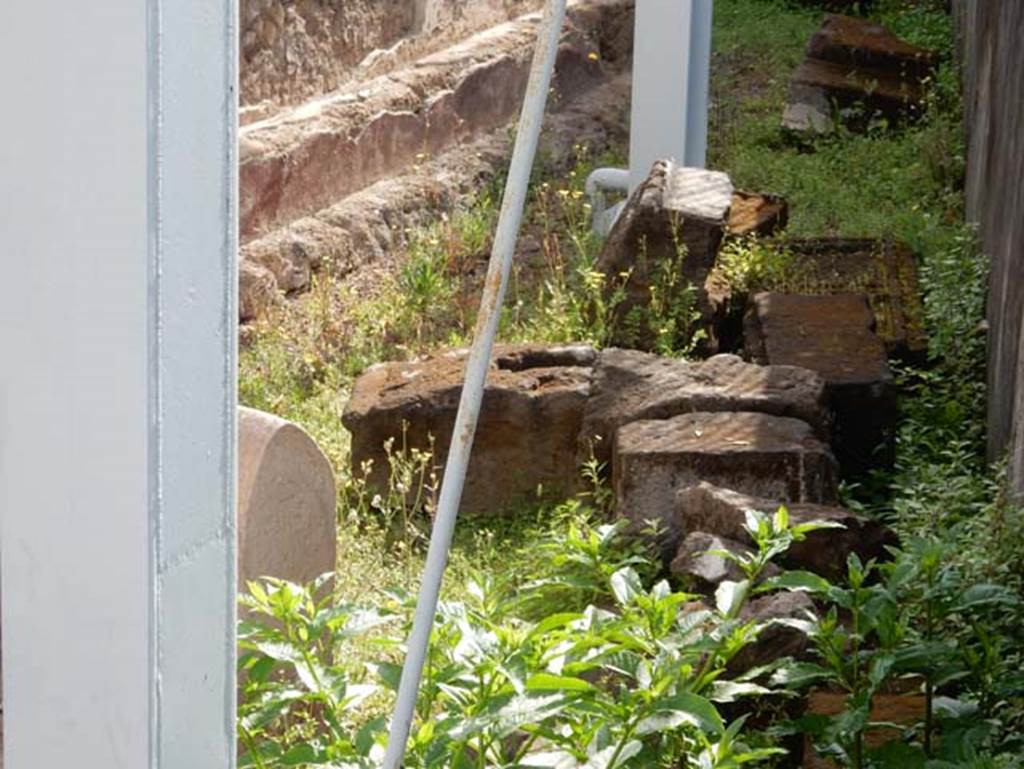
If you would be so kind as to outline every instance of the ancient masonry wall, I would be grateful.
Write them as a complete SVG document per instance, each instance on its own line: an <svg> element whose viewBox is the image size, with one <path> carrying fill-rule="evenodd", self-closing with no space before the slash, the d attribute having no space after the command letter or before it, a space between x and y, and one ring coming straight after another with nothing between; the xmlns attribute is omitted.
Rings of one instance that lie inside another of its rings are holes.
<svg viewBox="0 0 1024 769"><path fill-rule="evenodd" d="M979 224L983 248L993 262L988 306L989 336L989 445L991 458L1000 458L1009 450L1015 490L1024 497L1024 45L1024 4L1019 0L956 0L965 65L968 142L967 202L968 217Z"/></svg>
<svg viewBox="0 0 1024 769"><path fill-rule="evenodd" d="M540 0L241 0L241 97L243 106L263 105L264 110L295 103L323 94L354 80L377 75L470 34L540 7Z"/></svg>

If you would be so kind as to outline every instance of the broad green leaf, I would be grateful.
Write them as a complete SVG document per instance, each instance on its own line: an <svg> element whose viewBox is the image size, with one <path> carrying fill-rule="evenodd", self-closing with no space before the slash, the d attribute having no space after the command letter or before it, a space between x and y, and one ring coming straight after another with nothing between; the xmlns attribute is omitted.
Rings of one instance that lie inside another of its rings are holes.
<svg viewBox="0 0 1024 769"><path fill-rule="evenodd" d="M280 662L285 662L292 663L301 662L303 658L301 652L295 648L295 646L286 642L262 642L254 644L255 649L267 656Z"/></svg>
<svg viewBox="0 0 1024 769"><path fill-rule="evenodd" d="M582 679L574 677L554 675L549 673L538 673L529 678L526 685L527 691L565 691L586 692L597 691L593 685Z"/></svg>
<svg viewBox="0 0 1024 769"><path fill-rule="evenodd" d="M773 527L775 532L779 533L789 530L790 520L789 510L784 506L780 506L773 517Z"/></svg>
<svg viewBox="0 0 1024 769"><path fill-rule="evenodd" d="M371 720L362 726L356 733L353 740L353 744L357 752L363 756L368 756L376 743L376 736L387 729L388 721L387 716L381 715Z"/></svg>
<svg viewBox="0 0 1024 769"><path fill-rule="evenodd" d="M726 580L721 583L716 590L715 595L716 607L722 616L731 618L736 616L746 600L750 587L749 581L745 580L737 582Z"/></svg>
<svg viewBox="0 0 1024 769"><path fill-rule="evenodd" d="M771 676L771 684L778 686L783 686L793 689L798 689L818 681L835 679L836 675L832 670L817 664L808 662L792 662L781 667Z"/></svg>
<svg viewBox="0 0 1024 769"><path fill-rule="evenodd" d="M613 769L623 766L643 749L643 744L637 740L630 740L620 750L618 744L610 745L594 754L584 765L583 769Z"/></svg>
<svg viewBox="0 0 1024 769"><path fill-rule="evenodd" d="M811 572L798 570L785 572L764 582L763 589L783 589L798 592L806 592L820 594L825 593L831 588L831 584L824 578Z"/></svg>
<svg viewBox="0 0 1024 769"><path fill-rule="evenodd" d="M568 700L563 693L545 696L527 695L513 697L501 707L466 720L451 731L450 735L453 740L464 740L487 731L492 737L503 738L527 725L537 724L546 719L558 714L565 706Z"/></svg>
<svg viewBox="0 0 1024 769"><path fill-rule="evenodd" d="M574 756L570 753L563 751L546 751L527 755L516 765L519 767L535 767L547 769L575 769L578 765Z"/></svg>
<svg viewBox="0 0 1024 769"><path fill-rule="evenodd" d="M1015 604L1015 599L1012 593L1005 587L991 584L979 584L968 587L954 604L951 610L959 612L988 605L1006 604Z"/></svg>
<svg viewBox="0 0 1024 769"><path fill-rule="evenodd" d="M281 765L288 766L295 766L314 762L317 758L317 751L313 746L307 743L301 743L292 747L278 759Z"/></svg>
<svg viewBox="0 0 1024 769"><path fill-rule="evenodd" d="M684 724L689 724L710 735L721 735L725 729L724 724L717 710L709 700L691 692L683 692L662 700L654 704L655 713L640 722L635 733L640 736L673 729Z"/></svg>
<svg viewBox="0 0 1024 769"><path fill-rule="evenodd" d="M643 587L639 576L633 568L625 567L615 572L610 579L610 584L614 595L618 603L623 606L627 606L633 602L637 596L643 592Z"/></svg>
<svg viewBox="0 0 1024 769"><path fill-rule="evenodd" d="M399 685L402 671L402 667L397 664L389 662L380 662L372 666L380 679L389 689L397 692Z"/></svg>
<svg viewBox="0 0 1024 769"><path fill-rule="evenodd" d="M771 693L771 690L757 684L750 682L724 681L715 681L712 685L710 700L720 703L728 703L733 702L742 697L762 695Z"/></svg>

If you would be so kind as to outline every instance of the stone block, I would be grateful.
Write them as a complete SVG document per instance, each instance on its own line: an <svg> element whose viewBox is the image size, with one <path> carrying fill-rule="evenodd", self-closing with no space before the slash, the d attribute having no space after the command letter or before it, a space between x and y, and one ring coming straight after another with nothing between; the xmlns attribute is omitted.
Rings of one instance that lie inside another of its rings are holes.
<svg viewBox="0 0 1024 769"><path fill-rule="evenodd" d="M874 332L874 316L864 296L855 294L819 295L799 295L764 292L753 297L745 331L745 347L751 358L763 364L800 366L818 373L826 383L835 418L834 447L844 473L852 477L860 476L874 467L890 464L893 457L893 438L897 414L896 391L884 343Z"/></svg>
<svg viewBox="0 0 1024 769"><path fill-rule="evenodd" d="M821 237L785 239L761 243L764 247L777 249L779 262L785 265L784 273L756 281L744 291L731 286L720 269L716 269L708 281L709 293L715 312L715 334L721 349L740 350L743 344L743 319L751 294L766 291L807 295L865 294L875 317L875 331L885 344L889 356L919 365L926 361L928 343L924 327L924 314L915 253L904 243L881 239Z"/></svg>
<svg viewBox="0 0 1024 769"><path fill-rule="evenodd" d="M808 44L807 57L822 61L827 61L853 68L880 68L916 82L931 75L938 63L939 55L901 39L883 26L868 20L839 14L828 15Z"/></svg>
<svg viewBox="0 0 1024 769"><path fill-rule="evenodd" d="M809 43L806 58L791 78L789 98L783 118L783 128L800 133L824 133L833 129L836 109L844 122L853 127L865 126L876 114L892 120L901 120L918 116L926 92L922 80L934 70L938 60L936 54L905 42L880 25L861 19L840 15L829 15Z"/></svg>
<svg viewBox="0 0 1024 769"><path fill-rule="evenodd" d="M738 542L705 532L694 531L685 535L670 566L671 573L682 580L687 588L708 595L713 593L718 584L726 580L738 581L744 578L743 572L736 563L720 553L724 551L741 556L752 552L751 548Z"/></svg>
<svg viewBox="0 0 1024 769"><path fill-rule="evenodd" d="M752 599L740 613L740 619L747 621L754 621L767 624L754 643L746 647L733 658L728 667L729 673L734 676L784 657L801 658L807 654L810 642L806 635L800 630L776 621L789 619L810 620L815 614L815 603L803 592L778 592Z"/></svg>
<svg viewBox="0 0 1024 769"><path fill-rule="evenodd" d="M727 227L728 234L737 237L745 237L753 235L764 236L771 236L784 229L788 225L789 208L788 203L782 196L736 191L733 196Z"/></svg>
<svg viewBox="0 0 1024 769"><path fill-rule="evenodd" d="M816 437L810 425L797 419L760 413L690 413L668 419L637 421L618 429L613 460L613 478L618 514L631 520L638 530L649 520L658 522L664 532L662 544L669 557L682 532L676 512L676 494L683 488L707 481L753 495L790 502L834 503L837 495L837 464L828 446Z"/></svg>
<svg viewBox="0 0 1024 769"><path fill-rule="evenodd" d="M539 489L547 496L563 497L577 490L579 481L576 447L597 352L586 346L552 347L500 347L489 374L462 502L464 512L491 513L511 508L518 502L537 498ZM356 381L342 421L352 434L352 467L357 470L366 462L373 462L368 480L373 488L386 488L389 473L384 443L393 438L396 448L429 450L433 436L435 466L444 468L462 388L467 351L458 350L409 363L390 363L375 365Z"/></svg>
<svg viewBox="0 0 1024 769"><path fill-rule="evenodd" d="M703 536L716 536L746 547L753 546L753 541L744 528L747 510L754 510L770 515L775 513L781 505L785 505L794 524L821 521L843 527L818 530L809 534L803 542L794 542L780 560L785 567L811 571L833 581L845 578L847 557L854 552L863 560L887 558L887 547L898 545L898 540L892 531L878 521L862 516L842 507L808 503L781 502L762 498L703 482L679 491L676 500L677 527L683 536L689 536L691 532L701 532Z"/></svg>
<svg viewBox="0 0 1024 769"><path fill-rule="evenodd" d="M278 297L277 282L273 273L263 266L247 260L242 259L239 263L239 319L243 322L251 321L264 315L274 303Z"/></svg>
<svg viewBox="0 0 1024 769"><path fill-rule="evenodd" d="M335 480L330 463L313 440L298 426L273 415L244 407L239 409L238 532L239 587L243 592L248 581L269 575L304 584L336 568L337 513Z"/></svg>
<svg viewBox="0 0 1024 769"><path fill-rule="evenodd" d="M924 722L928 706L926 697L922 694L881 692L874 695L871 702L870 723L877 725L867 729L864 736L865 747L869 750L880 748L889 743L902 739L902 732ZM847 695L843 692L816 690L808 695L805 715L810 716L836 716L847 710ZM838 763L818 755L809 737L804 737L803 769L838 769Z"/></svg>
<svg viewBox="0 0 1024 769"><path fill-rule="evenodd" d="M606 276L606 294L622 296L614 309L617 321L616 344L650 350L655 336L647 311L650 307L652 286L676 283L680 292L691 286L697 291L698 306L703 303L704 284L713 266L728 223L734 190L729 177L723 173L680 166L670 160L656 162L647 179L636 189L609 235L595 267Z"/></svg>
<svg viewBox="0 0 1024 769"><path fill-rule="evenodd" d="M586 406L581 433L581 450L584 458L591 452L602 462L610 462L617 430L622 426L640 420L663 419L694 412L756 412L799 419L812 425L817 435L827 441L830 436L830 414L824 380L809 370L787 366L759 366L747 363L732 355L718 355L700 363L662 357L634 350L608 349L600 352L595 369L591 396Z"/></svg>
<svg viewBox="0 0 1024 769"><path fill-rule="evenodd" d="M915 254L906 244L892 240L822 237L781 241L780 247L792 254L791 274L782 285L765 286L762 290L802 294L865 294L875 317L875 331L885 344L889 356L915 363L923 363L927 353L927 338L924 327L924 311Z"/></svg>

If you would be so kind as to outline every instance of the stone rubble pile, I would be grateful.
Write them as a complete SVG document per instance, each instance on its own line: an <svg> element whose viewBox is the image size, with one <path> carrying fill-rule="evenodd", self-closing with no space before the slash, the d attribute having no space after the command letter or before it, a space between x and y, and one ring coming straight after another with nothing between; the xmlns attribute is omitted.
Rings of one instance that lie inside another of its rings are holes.
<svg viewBox="0 0 1024 769"><path fill-rule="evenodd" d="M830 421L824 380L812 372L788 366L760 366L744 362L736 356L717 356L699 363L665 358L637 351L614 349L598 351L587 346L517 346L499 348L487 384L462 509L474 513L496 512L537 496L539 488L545 496L559 498L579 488L579 466L591 455L615 469L619 458L632 460L632 443L626 431L645 425L653 432L699 413L711 419L718 412L729 417L723 421L741 425L753 413L795 430L810 441L828 440ZM407 363L386 363L373 366L356 381L342 420L352 434L352 467L357 472L369 461L373 467L367 479L377 489L385 489L389 474L384 442L392 440L394 448L429 450L433 438L435 462L441 468L447 453L461 389L466 350L458 350ZM682 449L684 436L666 439L674 449Z"/></svg>

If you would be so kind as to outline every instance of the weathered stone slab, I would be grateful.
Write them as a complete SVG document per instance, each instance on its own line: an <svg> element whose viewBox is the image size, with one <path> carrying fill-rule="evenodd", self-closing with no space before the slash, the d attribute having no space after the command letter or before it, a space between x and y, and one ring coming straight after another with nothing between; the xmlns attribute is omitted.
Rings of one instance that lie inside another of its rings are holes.
<svg viewBox="0 0 1024 769"><path fill-rule="evenodd" d="M782 274L772 275L749 286L750 294L765 291L800 294L865 294L875 317L877 334L885 343L889 356L920 364L927 354L927 339L924 328L924 315L915 254L906 244L889 240L823 237L761 242L763 247L776 249L787 267ZM709 281L716 318L716 334L725 349L739 350L742 346L742 319L750 296L729 285L718 268Z"/></svg>
<svg viewBox="0 0 1024 769"><path fill-rule="evenodd" d="M844 473L855 477L892 460L893 434L897 417L896 391L884 344L874 332L874 317L864 295L842 294L827 296L785 294L764 292L752 298L745 335L745 346L751 358L761 363L800 366L815 371L825 380L835 415L834 447Z"/></svg>
<svg viewBox="0 0 1024 769"><path fill-rule="evenodd" d="M764 287L768 290L810 294L840 294L857 293L866 295L875 318L876 332L886 345L889 356L921 363L927 351L927 338L924 326L924 314L915 253L905 243L889 240L835 238L825 237L782 241L781 246L791 252L794 260L792 276L785 285Z"/></svg>
<svg viewBox="0 0 1024 769"><path fill-rule="evenodd" d="M875 558L884 559L887 555L886 547L898 545L898 540L888 528L879 522L857 514L845 508L827 505L773 501L703 482L680 490L676 498L678 527L682 534L688 537L690 532L701 532L703 536L717 536L745 547L754 545L744 527L747 509L771 515L784 503L794 524L818 521L839 525L843 528L822 529L808 534L804 541L794 543L780 561L789 568L808 570L834 581L845 577L847 557L854 552L864 561Z"/></svg>
<svg viewBox="0 0 1024 769"><path fill-rule="evenodd" d="M917 82L931 75L940 58L935 53L911 44L897 36L880 24L846 15L834 14L828 16L810 41L807 52L809 58L831 62L853 68L882 68Z"/></svg>
<svg viewBox="0 0 1024 769"><path fill-rule="evenodd" d="M631 520L639 530L649 521L656 521L664 531L663 543L670 554L683 533L676 512L676 495L681 489L706 481L761 497L792 502L834 503L837 495L837 464L828 446L816 437L808 423L795 419L755 413L690 413L668 419L637 421L618 429L612 468L618 514Z"/></svg>
<svg viewBox="0 0 1024 769"><path fill-rule="evenodd" d="M823 133L831 131L837 108L844 123L856 127L866 125L877 113L891 120L900 120L918 116L926 91L921 81L932 72L937 62L935 54L903 41L881 26L862 19L830 14L809 43L807 57L792 76L789 98L783 118L783 128L800 133Z"/></svg>
<svg viewBox="0 0 1024 769"><path fill-rule="evenodd" d="M586 346L566 347L508 347L499 349L488 378L461 507L465 512L496 512L537 496L539 488L547 495L562 496L572 493L578 485L577 442L597 352ZM375 365L356 381L342 421L352 434L352 463L357 472L367 460L373 463L368 481L374 488L385 488L388 482L388 464L383 444L393 438L396 448L429 450L433 436L436 467L444 468L462 387L467 351L460 350L410 363L390 363Z"/></svg>
<svg viewBox="0 0 1024 769"><path fill-rule="evenodd" d="M337 535L336 488L331 465L314 441L298 426L273 415L247 408L239 408L238 540L240 589L244 590L247 581L270 575L302 584L336 568L336 539Z"/></svg>
<svg viewBox="0 0 1024 769"><path fill-rule="evenodd" d="M607 349L600 353L596 365L591 396L586 406L581 433L581 450L584 457L591 451L602 462L610 461L617 431L624 425L641 420L664 419L694 412L756 412L799 419L812 425L817 435L826 440L830 437L830 413L824 380L809 370L787 366L759 366L747 363L732 355L719 355L702 362L693 362L661 357L635 350Z"/></svg>
<svg viewBox="0 0 1024 769"><path fill-rule="evenodd" d="M335 201L331 205L248 242L241 247L241 263L263 268L272 274L274 293L290 293L308 287L308 275L327 264L333 276L342 276L368 264L404 251L408 234L470 203L481 187L502 173L510 152L513 138L505 131L495 131L446 149L444 153L420 160L413 166ZM547 116L542 144L546 159L560 172L575 164L580 144L597 153L624 140L621 112L628 100L630 79L621 75L588 91L586 99L573 100ZM258 317L267 305L259 301L245 304L243 321ZM451 131L440 120L428 117L431 130ZM449 91L438 100L449 101L453 94ZM269 297L264 293L254 295L257 299Z"/></svg>
<svg viewBox="0 0 1024 769"><path fill-rule="evenodd" d="M695 288L700 305L705 282L713 266L728 223L734 190L728 176L722 173L680 166L670 160L656 162L647 179L634 192L609 235L595 268L605 276L608 297L621 295L614 310L617 321L616 344L650 350L655 336L648 313L652 299L652 286L676 283L679 291Z"/></svg>
<svg viewBox="0 0 1024 769"><path fill-rule="evenodd" d="M789 209L788 202L781 196L740 191L736 191L733 196L727 227L727 234L738 237L745 237L753 235L770 236L784 229L788 223Z"/></svg>
<svg viewBox="0 0 1024 769"><path fill-rule="evenodd" d="M733 540L728 540L710 533L694 531L684 537L670 566L671 573L680 578L692 589L705 594L712 592L718 584L725 580L740 581L744 575L738 565L719 553L726 551L739 555L752 553L752 549Z"/></svg>
<svg viewBox="0 0 1024 769"><path fill-rule="evenodd" d="M864 732L864 746L869 750L878 749L889 743L902 740L903 732L921 724L925 721L928 708L927 698L924 694L879 692L872 697L869 721L873 726ZM810 693L807 699L805 714L810 717L834 717L846 711L848 706L847 693L839 691L814 690ZM809 736L805 736L802 769L838 769L838 765L832 760L817 753Z"/></svg>
<svg viewBox="0 0 1024 769"><path fill-rule="evenodd" d="M755 642L742 650L729 664L729 673L736 675L784 657L800 658L806 654L810 643L806 635L800 630L779 622L790 619L809 621L815 614L814 602L805 594L798 592L779 592L752 599L740 613L740 619L768 623Z"/></svg>

